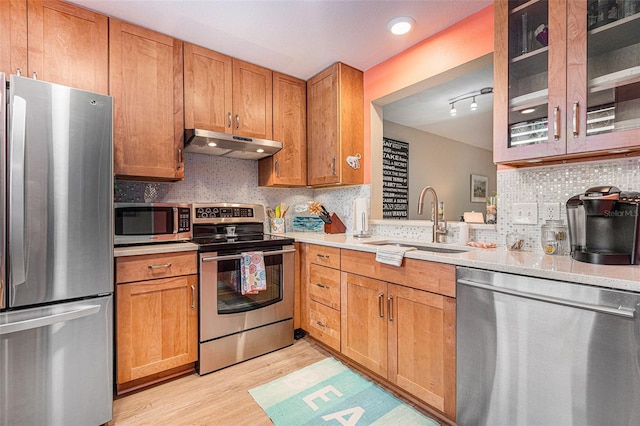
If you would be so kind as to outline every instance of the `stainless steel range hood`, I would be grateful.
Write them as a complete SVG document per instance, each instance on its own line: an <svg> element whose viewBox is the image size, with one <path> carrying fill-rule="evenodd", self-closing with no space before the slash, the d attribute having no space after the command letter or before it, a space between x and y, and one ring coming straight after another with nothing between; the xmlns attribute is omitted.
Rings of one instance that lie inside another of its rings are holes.
<svg viewBox="0 0 640 426"><path fill-rule="evenodd" d="M283 143L276 141L246 137L199 129L185 129L185 151L188 152L242 159L256 160L270 156L282 149Z"/></svg>

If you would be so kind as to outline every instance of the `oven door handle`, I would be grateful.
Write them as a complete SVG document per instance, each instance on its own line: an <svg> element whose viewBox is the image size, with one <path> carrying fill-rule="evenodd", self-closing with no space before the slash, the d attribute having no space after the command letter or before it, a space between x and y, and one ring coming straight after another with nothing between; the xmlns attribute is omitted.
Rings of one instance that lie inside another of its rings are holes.
<svg viewBox="0 0 640 426"><path fill-rule="evenodd" d="M201 258L201 262L221 261L226 260L233 260L242 258L242 254L235 255L219 256L205 257ZM263 256L269 256L281 254L292 253L296 251L295 249L288 249L284 250L269 251L263 252Z"/></svg>

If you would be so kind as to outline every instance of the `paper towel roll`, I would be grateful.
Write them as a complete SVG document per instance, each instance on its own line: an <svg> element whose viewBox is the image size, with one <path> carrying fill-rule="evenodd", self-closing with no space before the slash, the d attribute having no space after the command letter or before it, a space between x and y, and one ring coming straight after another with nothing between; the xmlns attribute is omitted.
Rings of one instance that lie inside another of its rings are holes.
<svg viewBox="0 0 640 426"><path fill-rule="evenodd" d="M364 233L368 232L369 226L368 198L360 197L354 200L353 214L354 222L354 230L356 234L360 233Z"/></svg>

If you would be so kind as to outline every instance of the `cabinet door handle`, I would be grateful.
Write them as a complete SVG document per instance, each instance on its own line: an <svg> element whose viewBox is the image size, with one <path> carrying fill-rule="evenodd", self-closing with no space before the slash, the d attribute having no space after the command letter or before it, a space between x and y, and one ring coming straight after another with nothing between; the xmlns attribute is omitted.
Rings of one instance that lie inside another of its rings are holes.
<svg viewBox="0 0 640 426"><path fill-rule="evenodd" d="M336 157L334 157L332 158L331 167L331 172L333 176L336 176Z"/></svg>
<svg viewBox="0 0 640 426"><path fill-rule="evenodd" d="M180 170L182 166L183 160L183 150L180 148L178 148L177 153L178 161L177 170Z"/></svg>
<svg viewBox="0 0 640 426"><path fill-rule="evenodd" d="M228 122L227 127L230 128L231 128L232 124L232 116L231 112L228 112Z"/></svg>
<svg viewBox="0 0 640 426"><path fill-rule="evenodd" d="M239 115L237 113L235 116L236 125L235 128L236 130L239 129L240 121Z"/></svg>
<svg viewBox="0 0 640 426"><path fill-rule="evenodd" d="M320 283L316 283L316 287L317 286L324 289L328 289L331 287L322 284Z"/></svg>
<svg viewBox="0 0 640 426"><path fill-rule="evenodd" d="M155 265L148 265L148 268L151 269L155 269L168 268L172 266L172 263L165 263L167 264Z"/></svg>
<svg viewBox="0 0 640 426"><path fill-rule="evenodd" d="M329 325L325 324L324 324L320 321L319 320L315 323L317 323L317 325L323 328L329 328Z"/></svg>
<svg viewBox="0 0 640 426"><path fill-rule="evenodd" d="M191 308L194 309L195 309L195 286L193 285L191 285L191 299L192 297Z"/></svg>
<svg viewBox="0 0 640 426"><path fill-rule="evenodd" d="M393 314L393 295L390 295L387 300L388 307L389 321L394 321Z"/></svg>
<svg viewBox="0 0 640 426"><path fill-rule="evenodd" d="M384 293L380 293L378 296L378 300L379 316L380 318L384 318L384 302L383 304Z"/></svg>
<svg viewBox="0 0 640 426"><path fill-rule="evenodd" d="M331 258L330 257L329 255L318 254L316 255L320 260L327 261Z"/></svg>
<svg viewBox="0 0 640 426"><path fill-rule="evenodd" d="M276 177L280 178L280 165L279 160L276 160L275 163L275 167Z"/></svg>
<svg viewBox="0 0 640 426"><path fill-rule="evenodd" d="M555 106L557 107L554 107L554 139L559 141L560 137L560 110L559 106Z"/></svg>
<svg viewBox="0 0 640 426"><path fill-rule="evenodd" d="M579 116L578 118L579 112L579 103L574 101L573 106L573 115L572 119L573 129L573 134L574 138L579 136Z"/></svg>

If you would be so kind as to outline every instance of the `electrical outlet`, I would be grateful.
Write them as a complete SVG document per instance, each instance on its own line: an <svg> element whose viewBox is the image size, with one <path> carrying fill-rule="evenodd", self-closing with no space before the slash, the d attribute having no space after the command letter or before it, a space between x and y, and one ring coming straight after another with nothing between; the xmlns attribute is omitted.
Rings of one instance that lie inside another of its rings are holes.
<svg viewBox="0 0 640 426"><path fill-rule="evenodd" d="M538 203L514 203L512 208L513 212L513 222L517 224L537 224L538 218L537 211Z"/></svg>
<svg viewBox="0 0 640 426"><path fill-rule="evenodd" d="M552 203L544 203L543 213L542 216L543 220L560 220L561 216L561 208L560 203L554 202Z"/></svg>

